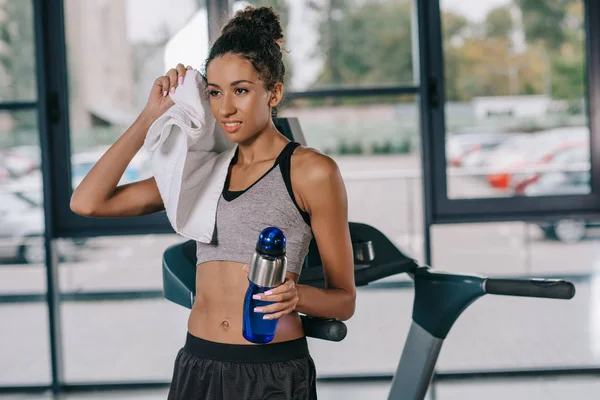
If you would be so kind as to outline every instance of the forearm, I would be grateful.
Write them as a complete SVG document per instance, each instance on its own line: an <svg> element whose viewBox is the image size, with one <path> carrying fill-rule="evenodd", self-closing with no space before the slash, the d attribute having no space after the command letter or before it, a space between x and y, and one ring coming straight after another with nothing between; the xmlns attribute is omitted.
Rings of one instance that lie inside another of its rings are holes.
<svg viewBox="0 0 600 400"><path fill-rule="evenodd" d="M109 199L113 194L127 167L133 158L143 145L147 132L153 121L152 117L142 113L129 128L125 132L100 158L78 186L74 192L71 201L71 207L76 209L87 208L93 209Z"/></svg>
<svg viewBox="0 0 600 400"><path fill-rule="evenodd" d="M353 316L355 309L355 294L340 288L333 288L321 289L305 285L297 285L297 290L299 301L296 307L296 311L313 317L326 318L333 318L342 321L348 320Z"/></svg>

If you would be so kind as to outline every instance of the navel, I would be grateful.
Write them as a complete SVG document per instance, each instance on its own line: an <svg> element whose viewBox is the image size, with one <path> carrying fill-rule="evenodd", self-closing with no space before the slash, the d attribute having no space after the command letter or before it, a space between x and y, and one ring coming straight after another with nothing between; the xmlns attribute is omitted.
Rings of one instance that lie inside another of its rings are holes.
<svg viewBox="0 0 600 400"><path fill-rule="evenodd" d="M225 330L227 330L229 328L229 324L228 320L223 320L221 324L222 328Z"/></svg>

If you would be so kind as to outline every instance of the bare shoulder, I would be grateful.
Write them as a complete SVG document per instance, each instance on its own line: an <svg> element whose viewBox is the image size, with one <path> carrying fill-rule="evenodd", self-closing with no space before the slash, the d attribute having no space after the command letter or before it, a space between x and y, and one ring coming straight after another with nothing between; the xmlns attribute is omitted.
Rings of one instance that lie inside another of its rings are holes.
<svg viewBox="0 0 600 400"><path fill-rule="evenodd" d="M300 185L311 184L325 183L339 176L340 172L337 163L330 157L313 148L303 146L299 146L294 152L291 159L291 169L293 174Z"/></svg>
<svg viewBox="0 0 600 400"><path fill-rule="evenodd" d="M308 212L314 217L315 212L332 207L344 208L346 199L345 192L345 188L340 171L336 162L330 157L314 149L308 147L300 146L294 152L291 158L291 178L295 193L300 206L304 210Z"/></svg>

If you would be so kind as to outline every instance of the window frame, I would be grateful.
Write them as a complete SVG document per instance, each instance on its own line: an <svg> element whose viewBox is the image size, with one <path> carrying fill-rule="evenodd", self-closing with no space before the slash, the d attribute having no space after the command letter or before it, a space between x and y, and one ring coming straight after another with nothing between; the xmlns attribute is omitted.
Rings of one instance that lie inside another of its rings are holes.
<svg viewBox="0 0 600 400"><path fill-rule="evenodd" d="M52 132L49 139L50 151L51 190L48 194L53 215L52 234L53 238L80 238L84 237L159 234L170 234L174 233L164 211L150 215L127 218L89 218L74 214L70 209L70 199L73 192L71 176L71 137L70 137L67 58L66 47L63 45L56 48L56 60L51 62L52 74L61 78L48 81L49 89L48 106L50 110L50 128ZM382 96L387 95L418 94L420 85L407 85L372 87L346 87L287 92L284 100L315 99L341 96L348 97ZM209 29L212 37L220 33L220 25L224 19L220 17L231 10L230 0L206 0L209 19ZM64 20L60 20L61 29L55 40L64 39ZM414 49L415 57L418 57L417 49Z"/></svg>
<svg viewBox="0 0 600 400"><path fill-rule="evenodd" d="M430 161L429 167L424 165L424 179L425 191L431 195L431 206L429 218L431 224L466 223L501 221L533 221L557 219L563 217L593 218L600 217L600 114L597 110L600 105L600 57L595 49L600 48L600 25L596 22L600 21L600 3L589 0L582 0L584 4L586 43L586 79L587 113L590 133L591 175L591 194L581 195L526 197L480 198L448 199L448 181L446 165L446 143L443 39L442 35L440 1L432 1L429 11L429 22L426 33L430 44L428 48L431 64L429 82L429 91L431 96L440 100L427 102L422 110L427 113L430 129L423 132L423 148L424 158Z"/></svg>

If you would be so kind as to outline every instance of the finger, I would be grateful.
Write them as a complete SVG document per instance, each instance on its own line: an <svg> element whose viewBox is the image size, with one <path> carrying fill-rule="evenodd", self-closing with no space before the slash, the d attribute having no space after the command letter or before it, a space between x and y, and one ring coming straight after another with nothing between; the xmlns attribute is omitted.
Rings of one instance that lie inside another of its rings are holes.
<svg viewBox="0 0 600 400"><path fill-rule="evenodd" d="M169 89L169 78L166 76L162 76L156 79L156 85L160 87L161 93L164 98L168 93Z"/></svg>
<svg viewBox="0 0 600 400"><path fill-rule="evenodd" d="M293 308L292 308L274 313L269 314L265 314L263 317L263 319L268 320L272 320L280 318L287 314L288 314L293 311Z"/></svg>
<svg viewBox="0 0 600 400"><path fill-rule="evenodd" d="M267 302L283 302L287 301L296 297L296 292L292 290L293 291L288 291L278 294L274 294L267 296L263 294L257 294L253 295L253 299L259 300Z"/></svg>
<svg viewBox="0 0 600 400"><path fill-rule="evenodd" d="M292 280L287 279L284 283L270 290L264 292L264 296L267 296L279 294L293 290L295 286L295 282Z"/></svg>
<svg viewBox="0 0 600 400"><path fill-rule="evenodd" d="M187 68L187 70L191 70L194 68L190 65L188 65Z"/></svg>
<svg viewBox="0 0 600 400"><path fill-rule="evenodd" d="M282 302L275 303L265 306L254 307L254 312L260 313L269 314L277 312L282 312L286 310L289 313L294 309L296 305L294 301L288 301Z"/></svg>
<svg viewBox="0 0 600 400"><path fill-rule="evenodd" d="M174 91L177 86L178 74L176 69L171 69L167 72L166 76L168 76L169 80L169 90L172 94Z"/></svg>
<svg viewBox="0 0 600 400"><path fill-rule="evenodd" d="M184 77L186 73L186 69L184 65L180 63L176 66L176 70L178 75L178 85L182 85L184 80Z"/></svg>
<svg viewBox="0 0 600 400"><path fill-rule="evenodd" d="M247 275L249 272L249 265L243 265L243 270Z"/></svg>

